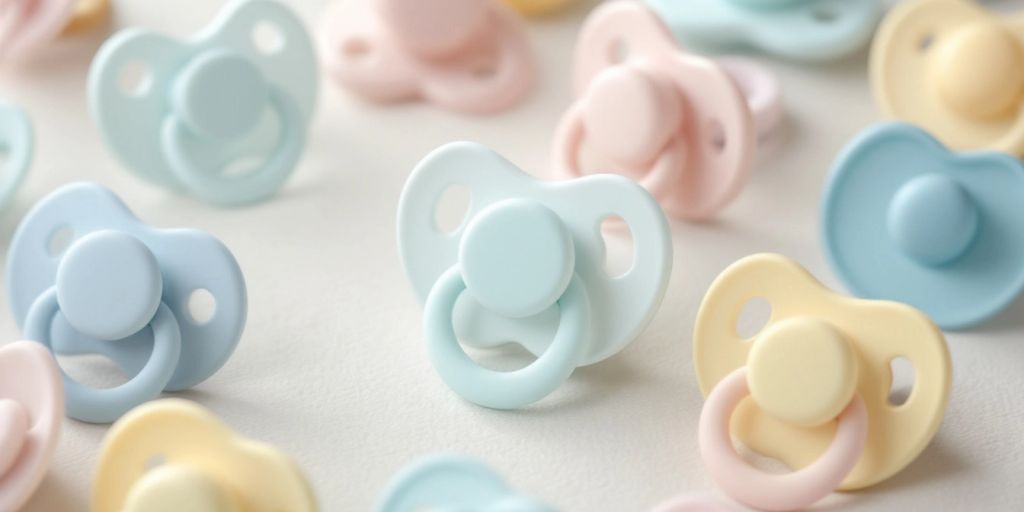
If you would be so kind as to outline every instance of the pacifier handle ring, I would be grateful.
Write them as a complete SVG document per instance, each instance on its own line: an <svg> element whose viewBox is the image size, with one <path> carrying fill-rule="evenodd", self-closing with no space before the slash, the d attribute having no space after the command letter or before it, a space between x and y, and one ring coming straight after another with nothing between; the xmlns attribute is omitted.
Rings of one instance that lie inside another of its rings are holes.
<svg viewBox="0 0 1024 512"><path fill-rule="evenodd" d="M164 121L161 132L161 145L170 168L179 181L196 197L208 202L225 206L235 206L261 201L276 193L294 170L301 156L306 137L306 128L300 107L289 95L273 86L270 90L270 103L280 121L281 140L278 147L259 169L244 177L238 178L222 177L219 170L199 168L183 150L182 137L189 132L180 116L171 115Z"/></svg>
<svg viewBox="0 0 1024 512"><path fill-rule="evenodd" d="M587 335L590 313L586 292L578 276L573 276L565 292L558 301L561 318L560 323L550 347L529 366L512 372L501 372L483 368L471 359L460 346L453 327L453 314L456 301L467 287L458 266L453 266L438 279L427 298L425 306L425 332L428 354L434 367L446 384L466 400L493 409L514 409L527 406L547 396L568 379L583 356L588 345Z"/></svg>
<svg viewBox="0 0 1024 512"><path fill-rule="evenodd" d="M68 416L89 423L110 423L137 405L159 396L175 372L179 360L181 345L180 329L172 311L162 301L149 325L153 332L153 350L149 360L139 373L127 382L114 388L102 389L87 387L74 380L61 368L61 374L65 391ZM38 342L52 352L50 326L60 309L55 285L36 298L27 315L25 326L25 338Z"/></svg>
<svg viewBox="0 0 1024 512"><path fill-rule="evenodd" d="M638 183L657 198L662 199L673 193L674 187L679 181L688 156L688 149L684 140L680 137L671 137L646 175ZM567 114L567 118L560 127L558 137L561 143L557 149L558 167L571 178L582 177L582 171L579 166L578 155L585 136L585 130L581 108L577 102Z"/></svg>
<svg viewBox="0 0 1024 512"><path fill-rule="evenodd" d="M850 403L838 417L838 426L832 443L819 459L803 469L780 475L763 472L747 464L737 453L731 441L730 422L733 412L743 399L749 396L746 367L741 367L728 375L709 393L701 414L699 428L700 451L706 466L713 479L732 498L754 508L779 511L803 509L825 497L836 489L859 461L867 438L868 424L867 410L859 394L855 394Z"/></svg>

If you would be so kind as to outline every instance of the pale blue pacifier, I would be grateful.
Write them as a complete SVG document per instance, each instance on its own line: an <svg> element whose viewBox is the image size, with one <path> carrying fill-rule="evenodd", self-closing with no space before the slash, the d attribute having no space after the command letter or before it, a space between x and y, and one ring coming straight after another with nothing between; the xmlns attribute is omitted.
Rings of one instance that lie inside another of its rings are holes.
<svg viewBox="0 0 1024 512"><path fill-rule="evenodd" d="M26 339L37 341L61 355L98 354L111 358L131 380L111 389L89 388L64 375L67 415L91 423L110 423L138 404L157 397L162 392L189 389L210 377L227 361L240 339L246 320L247 303L244 279L233 255L220 241L203 232L183 229L159 230L142 224L111 191L93 183L78 183L62 187L39 202L24 218L12 238L8 256L7 281L11 310ZM212 313L196 307L202 299L212 304Z"/></svg>
<svg viewBox="0 0 1024 512"><path fill-rule="evenodd" d="M742 46L750 47L769 53L796 60L821 61L842 57L865 46L871 38L882 11L882 0L645 0L661 17L683 43L709 49L729 49Z"/></svg>
<svg viewBox="0 0 1024 512"><path fill-rule="evenodd" d="M116 34L101 47L90 69L88 88L93 115L108 144L130 169L149 180L218 205L240 205L266 199L277 192L296 167L302 153L317 94L318 72L312 43L300 19L282 3L270 0L236 0L223 10L210 26L190 41L181 42L147 30L129 29Z"/></svg>
<svg viewBox="0 0 1024 512"><path fill-rule="evenodd" d="M10 202L23 181L32 161L34 149L34 138L32 126L28 116L23 110L13 105L0 101L0 210L4 209Z"/></svg>
<svg viewBox="0 0 1024 512"><path fill-rule="evenodd" d="M914 126L894 123L871 128L850 143L836 162L825 192L823 218L825 247L835 271L853 293L866 298L892 300L907 303L927 313L940 327L948 329L970 327L996 314L1013 302L1024 286L1024 164L1009 155L994 152L952 153L929 134Z"/></svg>
<svg viewBox="0 0 1024 512"><path fill-rule="evenodd" d="M670 275L672 247L666 219L656 201L644 189L626 177L610 175L590 176L566 182L546 182L534 179L489 149L473 143L451 143L432 152L411 174L400 199L398 219L399 246L405 269L420 299L425 302L425 333L430 359L445 383L467 400L490 408L511 409L526 406L552 393L578 366L596 363L619 352L643 330L661 302ZM602 221L615 217L621 218L632 233L634 248L633 266L623 275L614 277L606 273ZM498 372L480 367L463 351L459 341L482 349L509 343L519 343L538 358L520 371ZM442 194L455 185L467 187L472 197L465 222L453 233L445 233L435 224L434 213Z"/></svg>
<svg viewBox="0 0 1024 512"><path fill-rule="evenodd" d="M378 512L556 512L553 508L534 499L515 493L493 470L477 460L462 456L448 455L435 455L417 461L398 474L389 486L375 509Z"/></svg>

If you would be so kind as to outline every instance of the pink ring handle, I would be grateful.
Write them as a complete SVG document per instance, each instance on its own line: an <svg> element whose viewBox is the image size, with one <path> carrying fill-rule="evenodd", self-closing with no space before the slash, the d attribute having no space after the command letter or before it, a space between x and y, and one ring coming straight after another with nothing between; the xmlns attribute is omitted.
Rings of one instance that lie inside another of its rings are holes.
<svg viewBox="0 0 1024 512"><path fill-rule="evenodd" d="M736 57L724 57L715 60L729 75L741 90L750 108L759 138L765 139L778 127L784 116L784 104L781 85L776 77L764 67L747 59Z"/></svg>
<svg viewBox="0 0 1024 512"><path fill-rule="evenodd" d="M709 473L722 490L741 503L759 509L775 511L802 509L822 499L835 490L860 459L866 441L868 422L866 409L860 395L855 395L848 406L838 417L838 425L833 442L819 459L803 469L785 474L765 473L747 464L733 448L729 425L734 410L749 393L747 370L743 367L734 371L722 380L710 393L702 411L699 426L699 437L701 454Z"/></svg>

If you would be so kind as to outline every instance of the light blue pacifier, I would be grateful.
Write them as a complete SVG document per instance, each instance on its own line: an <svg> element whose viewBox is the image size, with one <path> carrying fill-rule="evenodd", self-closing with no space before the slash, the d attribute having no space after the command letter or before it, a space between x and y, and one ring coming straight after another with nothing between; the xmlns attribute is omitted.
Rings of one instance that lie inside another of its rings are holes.
<svg viewBox="0 0 1024 512"><path fill-rule="evenodd" d="M553 508L534 499L516 493L490 468L477 460L462 456L448 455L434 455L417 461L398 474L389 486L375 509L378 512L556 512Z"/></svg>
<svg viewBox="0 0 1024 512"><path fill-rule="evenodd" d="M1024 164L1009 155L993 152L953 153L928 134L915 126L893 123L869 129L852 142L837 160L825 191L823 217L825 247L835 271L853 293L866 298L902 301L926 312L941 328L950 329L970 327L996 314L1013 302L1024 286Z"/></svg>
<svg viewBox="0 0 1024 512"><path fill-rule="evenodd" d="M111 358L131 380L110 390L86 387L63 374L68 416L91 423L110 423L138 404L157 397L162 392L189 389L213 375L227 360L239 342L246 320L247 303L244 279L235 258L221 242L205 232L184 229L160 230L142 224L111 191L93 183L78 183L62 187L39 202L19 224L10 246L6 273L10 306L25 339L37 341L59 355L98 354ZM213 302L213 314L194 306L202 299Z"/></svg>
<svg viewBox="0 0 1024 512"><path fill-rule="evenodd" d="M23 181L32 161L34 150L34 138L32 125L26 113L21 109L11 104L0 101L0 211L7 207Z"/></svg>
<svg viewBox="0 0 1024 512"><path fill-rule="evenodd" d="M637 337L651 319L663 297L671 270L672 246L667 222L657 202L638 184L620 175L596 175L563 182L544 182L532 178L489 149L473 143L451 143L434 151L412 172L399 201L398 236L402 262L419 298L425 302L425 334L429 357L445 383L464 398L479 405L499 409L521 408L547 396L565 381L577 366L593 364L612 356ZM616 217L623 219L634 240L633 266L624 274L615 278L606 273L602 221ZM513 372L492 371L476 364L461 348L459 341L475 347L489 348L516 342L538 357L531 365ZM453 233L443 233L433 216L442 194L455 185L467 187L472 195L465 222Z"/></svg>
<svg viewBox="0 0 1024 512"><path fill-rule="evenodd" d="M130 169L150 181L187 193L209 203L230 206L262 201L276 193L294 170L302 154L318 88L318 71L312 43L300 19L283 4L273 0L237 0L228 5L207 29L185 43L147 30L129 29L116 34L101 47L90 69L88 88L92 113L108 144Z"/></svg>
<svg viewBox="0 0 1024 512"><path fill-rule="evenodd" d="M682 42L707 49L745 46L791 59L810 61L823 61L839 58L859 49L867 44L882 13L882 0L645 0L663 19Z"/></svg>

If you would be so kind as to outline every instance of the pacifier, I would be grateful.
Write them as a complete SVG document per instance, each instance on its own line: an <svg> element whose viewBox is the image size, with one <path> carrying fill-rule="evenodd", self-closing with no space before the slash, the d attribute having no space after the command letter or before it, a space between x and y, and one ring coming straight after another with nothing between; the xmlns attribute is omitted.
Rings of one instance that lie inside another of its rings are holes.
<svg viewBox="0 0 1024 512"><path fill-rule="evenodd" d="M415 462L396 476L375 508L376 512L467 511L492 512L556 512L553 508L536 500L514 492L494 470L475 459L452 455L434 455Z"/></svg>
<svg viewBox="0 0 1024 512"><path fill-rule="evenodd" d="M557 10L564 8L575 0L504 0L504 2L522 14L529 16L538 16L548 14Z"/></svg>
<svg viewBox="0 0 1024 512"><path fill-rule="evenodd" d="M731 497L748 506L765 510L789 510L806 508L836 490L858 490L884 481L912 462L935 436L948 402L952 377L950 358L942 333L924 314L902 303L851 299L827 290L795 262L779 255L759 254L735 262L713 282L699 310L694 332L694 364L700 387L706 398L699 425L700 453L713 480ZM758 333L745 340L736 330L744 306L753 299L763 299L772 308L769 320ZM893 359L904 358L914 367L915 378L911 392L901 405L890 400ZM789 474L766 473L747 464L732 445L732 437L755 452L778 459L795 470Z"/></svg>
<svg viewBox="0 0 1024 512"><path fill-rule="evenodd" d="M62 187L39 202L21 221L10 244L7 272L8 295L13 315L26 337L61 355L98 354L113 360L131 380L111 389L90 388L63 374L68 416L91 423L110 423L136 405L156 397L163 391L178 391L190 388L212 376L227 360L238 344L246 319L246 291L243 276L232 254L221 242L205 232L184 229L160 230L140 222L111 191L93 183L78 183ZM212 302L213 308L199 307Z"/></svg>
<svg viewBox="0 0 1024 512"><path fill-rule="evenodd" d="M451 110L479 114L492 113L510 108L521 100L534 85L535 66L522 24L515 14L498 0L374 0L366 2L339 3L327 15L321 37L326 69L339 84L372 101L381 102L396 102L420 99Z"/></svg>
<svg viewBox="0 0 1024 512"><path fill-rule="evenodd" d="M109 16L110 0L6 0L0 3L0 59L9 58L24 58L31 52L64 34L71 34L97 25Z"/></svg>
<svg viewBox="0 0 1024 512"><path fill-rule="evenodd" d="M805 61L823 61L837 59L858 50L869 41L882 11L882 0L646 0L647 4L654 8L681 41L709 48L731 48L744 46L786 58Z"/></svg>
<svg viewBox="0 0 1024 512"><path fill-rule="evenodd" d="M294 170L302 154L317 92L318 73L312 44L299 18L283 4L272 0L235 0L195 39L183 43L156 33L138 29L119 32L102 46L90 69L89 86L90 104L96 123L114 152L133 171L148 180L213 204L232 206L265 200L277 192Z"/></svg>
<svg viewBox="0 0 1024 512"><path fill-rule="evenodd" d="M425 302L424 325L428 355L444 382L465 399L488 408L507 409L524 407L552 393L578 366L593 364L614 355L636 338L653 316L664 295L671 268L672 245L666 219L654 199L630 179L612 175L592 176L566 182L545 182L534 179L489 149L473 143L453 143L439 148L425 158L412 173L399 200L398 237L403 265L419 299ZM604 268L606 248L600 231L603 220L620 217L634 240L633 266L622 275L614 278ZM531 365L513 372L492 371L476 364L460 347L459 340L477 348L493 348L513 341L538 357ZM433 219L441 195L454 186L468 188L472 196L465 221L454 232L444 233Z"/></svg>
<svg viewBox="0 0 1024 512"><path fill-rule="evenodd" d="M768 72L748 61L732 58L721 66L708 59L687 53L677 45L664 25L651 10L636 2L617 1L603 4L585 21L575 51L574 83L578 99L564 115L556 135L556 174L564 179L584 175L580 152L584 147L601 156L601 168L615 170L639 181L671 215L687 219L709 218L731 201L747 182L759 134L767 134L778 124L783 112L780 86Z"/></svg>
<svg viewBox="0 0 1024 512"><path fill-rule="evenodd" d="M1024 44L1020 37L1024 30L1024 23L1019 16L1002 19L973 3L956 0L919 0L899 4L892 9L881 25L872 50L871 73L875 96L886 115L921 126L954 150L989 149L1024 156Z"/></svg>
<svg viewBox="0 0 1024 512"><path fill-rule="evenodd" d="M825 247L835 272L852 292L863 297L902 301L920 309L945 329L965 328L980 323L1009 306L1024 288L1024 244L1020 224L1024 218L1024 165L1013 156L992 152L954 154L916 126L892 123L869 129L849 144L837 160L825 191L823 213Z"/></svg>
<svg viewBox="0 0 1024 512"><path fill-rule="evenodd" d="M32 161L34 150L34 135L30 119L23 110L13 105L0 101L0 211L7 207L23 181Z"/></svg>
<svg viewBox="0 0 1024 512"><path fill-rule="evenodd" d="M103 442L93 487L92 510L96 512L311 512L317 510L316 500L307 481L291 458L273 446L241 437L233 432L214 415L197 404L181 399L165 399L138 406L113 425Z"/></svg>
<svg viewBox="0 0 1024 512"><path fill-rule="evenodd" d="M18 510L25 504L42 481L57 444L62 423L64 398L57 364L48 351L37 343L21 341L0 347L0 510L9 511Z"/></svg>

